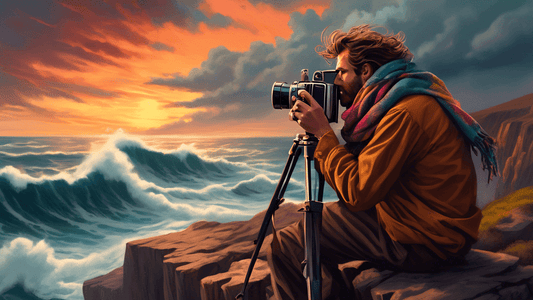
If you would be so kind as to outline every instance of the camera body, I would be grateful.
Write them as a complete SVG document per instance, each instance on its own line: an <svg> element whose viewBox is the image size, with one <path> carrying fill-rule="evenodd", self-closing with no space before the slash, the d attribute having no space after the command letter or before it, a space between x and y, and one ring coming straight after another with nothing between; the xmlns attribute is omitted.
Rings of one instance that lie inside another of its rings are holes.
<svg viewBox="0 0 533 300"><path fill-rule="evenodd" d="M313 75L312 81L308 81L308 70L304 68L301 72L302 80L293 82L292 84L288 84L285 82L275 82L273 85L271 95L272 104L274 109L291 109L296 101L291 100L294 95L298 100L306 101L298 96L298 92L301 90L305 90L311 94L324 110L325 115L330 123L334 122L338 123L338 110L340 95L338 86L334 85L334 81L337 74L337 70L326 70L316 71Z"/></svg>

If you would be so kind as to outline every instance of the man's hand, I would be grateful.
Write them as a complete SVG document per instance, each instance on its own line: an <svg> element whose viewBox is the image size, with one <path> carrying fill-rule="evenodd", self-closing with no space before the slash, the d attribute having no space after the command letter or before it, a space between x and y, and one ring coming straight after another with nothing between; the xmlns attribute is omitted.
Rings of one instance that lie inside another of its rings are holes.
<svg viewBox="0 0 533 300"><path fill-rule="evenodd" d="M311 133L320 138L321 137L332 129L324 113L323 109L309 93L303 89L298 92L299 97L305 99L310 105L298 99L289 112L289 118L298 122L298 123L306 132ZM297 97L293 96L293 101L295 101Z"/></svg>

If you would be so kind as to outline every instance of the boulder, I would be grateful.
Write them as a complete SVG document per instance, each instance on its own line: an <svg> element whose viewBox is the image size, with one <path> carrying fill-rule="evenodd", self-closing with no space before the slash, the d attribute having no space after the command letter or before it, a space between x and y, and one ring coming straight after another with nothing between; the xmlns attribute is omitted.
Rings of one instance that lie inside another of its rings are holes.
<svg viewBox="0 0 533 300"><path fill-rule="evenodd" d="M440 299L445 300L488 299L494 298L503 299L533 299L533 285L531 285L533 276L533 266L519 266L517 257L501 253L496 253L480 250L472 250L466 257L468 264L461 266L454 266L437 273L397 273L391 274L390 270L380 271L372 268L374 274L372 283L366 285L366 290L370 289L370 298L367 294L358 299L413 299ZM353 282L362 282L357 278L363 276L366 280L368 276L363 272L354 278Z"/></svg>

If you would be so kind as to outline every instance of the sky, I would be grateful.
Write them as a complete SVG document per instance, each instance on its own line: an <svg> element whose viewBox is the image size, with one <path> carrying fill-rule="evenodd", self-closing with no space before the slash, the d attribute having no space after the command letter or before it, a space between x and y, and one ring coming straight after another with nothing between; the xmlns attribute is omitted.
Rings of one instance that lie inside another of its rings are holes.
<svg viewBox="0 0 533 300"><path fill-rule="evenodd" d="M383 26L391 33L402 32L419 68L432 72L443 80L466 112L475 112L533 92L533 0L484 0L474 1L452 0L379 0L357 1L335 0L301 0L291 1L269 0L69 0L0 0L0 136L100 135L121 131L134 134L205 136L290 136L301 131L297 124L288 120L288 111L273 109L270 98L272 84L277 81L291 82L299 79L300 69L307 68L311 72L335 68L335 61L327 62L315 52L322 31L347 30L352 26L367 24Z"/></svg>

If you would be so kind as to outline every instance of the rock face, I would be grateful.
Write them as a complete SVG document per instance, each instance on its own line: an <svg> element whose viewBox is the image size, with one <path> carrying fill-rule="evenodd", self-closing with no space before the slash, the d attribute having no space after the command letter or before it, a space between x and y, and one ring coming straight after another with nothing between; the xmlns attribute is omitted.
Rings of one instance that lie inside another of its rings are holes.
<svg viewBox="0 0 533 300"><path fill-rule="evenodd" d="M533 186L533 111L531 108L533 105L533 93L511 101L471 114L490 135L496 138L498 143L497 160L501 175L498 179L498 184L495 197L500 198L524 187Z"/></svg>
<svg viewBox="0 0 533 300"><path fill-rule="evenodd" d="M257 237L265 212L255 215L251 220L225 223L199 221L182 231L127 243L123 267L117 269L106 275L89 280L84 283L83 291L85 299L125 299L129 300L170 299L190 300L195 299L221 299L226 294L233 294L233 300L240 290L239 286L244 280L249 261L255 248L254 241ZM272 294L271 290L267 291L270 285L270 274L266 261L266 250L271 241L271 233L265 240L248 287L248 299L261 299L250 296ZM298 220L302 214L298 212L299 206L288 203L283 205L275 212L276 228L282 228ZM122 282L121 288L115 285L118 281Z"/></svg>
<svg viewBox="0 0 533 300"><path fill-rule="evenodd" d="M108 299L118 300L143 299L232 300L240 292L252 253L255 247L253 243L264 217L264 212L247 221L225 223L209 222L198 222L179 232L131 242L127 244L124 266L102 276L86 281L83 288L85 300ZM339 266L343 273L344 281L352 288L353 299L533 299L533 266L519 266L517 257L501 253L495 253L476 249L471 251L467 257L468 264L449 268L436 274L418 273L401 273L380 269L367 262L355 261ZM266 247L271 243L271 235L268 235L252 274L245 299L264 300L271 299L273 295L270 279L270 273L266 260ZM293 204L283 204L276 213L276 228L282 228L298 220L303 215L297 211L299 207Z"/></svg>
<svg viewBox="0 0 533 300"><path fill-rule="evenodd" d="M106 275L101 276L85 281L83 287L83 293L85 299L123 299L123 268L121 267L114 270Z"/></svg>
<svg viewBox="0 0 533 300"><path fill-rule="evenodd" d="M357 261L339 266L343 273L352 275L351 277L345 276L348 285L354 288L354 299L448 299L452 300L475 299L533 299L533 266L522 267L517 265L518 258L502 253L496 253L479 250L473 250L466 257L468 264L462 266L450 267L442 272L433 274L423 273L396 273L389 270L380 270L368 264Z"/></svg>

